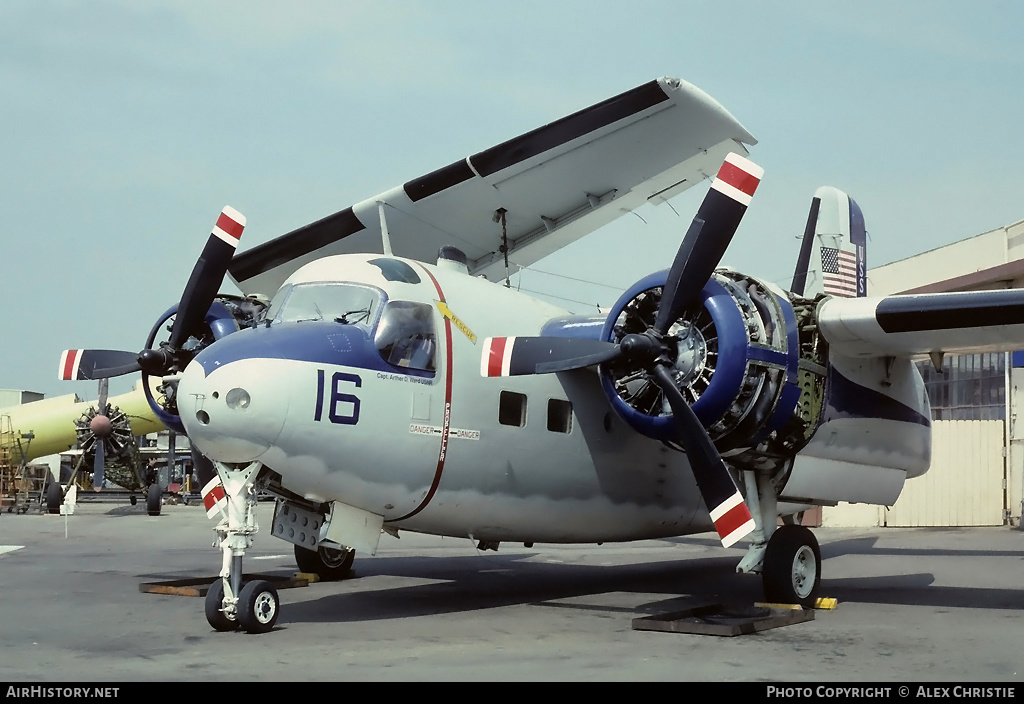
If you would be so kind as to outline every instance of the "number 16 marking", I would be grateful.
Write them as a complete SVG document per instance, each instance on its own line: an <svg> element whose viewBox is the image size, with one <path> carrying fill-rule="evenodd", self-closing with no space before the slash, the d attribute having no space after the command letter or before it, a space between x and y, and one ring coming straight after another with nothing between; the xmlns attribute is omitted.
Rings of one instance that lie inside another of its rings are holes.
<svg viewBox="0 0 1024 704"><path fill-rule="evenodd" d="M330 392L328 402L328 419L333 423L339 424L354 425L358 422L360 405L360 399L352 394L340 392L339 385L344 382L351 383L357 388L361 388L361 378L356 375L338 372L332 375ZM324 402L326 397L325 388L325 370L318 370L318 384L316 406L314 416L314 421L322 421ZM339 404L352 404L350 409L339 408ZM344 413L347 409L350 413Z"/></svg>

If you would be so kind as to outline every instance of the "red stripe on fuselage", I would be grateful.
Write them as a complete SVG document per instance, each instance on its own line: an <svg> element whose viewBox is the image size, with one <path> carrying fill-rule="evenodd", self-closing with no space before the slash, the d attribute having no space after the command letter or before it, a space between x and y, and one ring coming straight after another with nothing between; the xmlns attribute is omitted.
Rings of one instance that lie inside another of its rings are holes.
<svg viewBox="0 0 1024 704"><path fill-rule="evenodd" d="M491 377L501 376L504 353L507 342L507 338L492 338L491 343L488 364L488 376Z"/></svg>
<svg viewBox="0 0 1024 704"><path fill-rule="evenodd" d="M442 475L445 462L449 438L453 372L452 329L450 320L444 316L446 347L444 417L439 454L433 479L427 494L419 505L409 513L395 519L389 519L388 522L397 522L413 517L424 509L429 503L436 492ZM445 297L441 288L435 277L426 268L421 266L433 283L441 302L446 303Z"/></svg>
<svg viewBox="0 0 1024 704"><path fill-rule="evenodd" d="M729 185L751 196L753 195L759 183L760 179L750 174L739 167L729 162L724 162L722 165L718 174L718 178Z"/></svg>

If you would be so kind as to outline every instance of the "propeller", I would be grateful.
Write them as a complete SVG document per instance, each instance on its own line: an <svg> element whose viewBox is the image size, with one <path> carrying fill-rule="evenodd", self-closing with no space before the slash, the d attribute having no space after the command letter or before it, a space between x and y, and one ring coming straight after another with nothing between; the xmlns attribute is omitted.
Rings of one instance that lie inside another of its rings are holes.
<svg viewBox="0 0 1024 704"><path fill-rule="evenodd" d="M185 347L189 339L200 334L205 315L213 303L245 226L245 217L229 206L225 206L194 268L178 305L169 340L157 349L146 349L139 353L116 350L67 350L62 354L58 376L64 380L105 379L139 371L156 376L163 376L182 370L194 355Z"/></svg>
<svg viewBox="0 0 1024 704"><path fill-rule="evenodd" d="M113 427L108 415L107 403L109 379L103 377L99 382L99 394L96 414L91 420L89 425L90 429L96 438L94 454L94 473L92 482L94 491L101 491L104 481L105 459L105 439L112 433Z"/></svg>
<svg viewBox="0 0 1024 704"><path fill-rule="evenodd" d="M676 336L671 327L687 310L699 304L701 292L720 262L750 202L764 170L740 155L730 153L726 158L681 243L664 284L654 323L645 332L627 334L618 342L559 337L498 337L485 339L481 367L481 376L509 376L557 372L610 362L644 372L661 390L672 411L678 443L686 452L698 487L724 546L728 547L754 530L754 521L721 456L707 432L679 390L674 377L679 359Z"/></svg>

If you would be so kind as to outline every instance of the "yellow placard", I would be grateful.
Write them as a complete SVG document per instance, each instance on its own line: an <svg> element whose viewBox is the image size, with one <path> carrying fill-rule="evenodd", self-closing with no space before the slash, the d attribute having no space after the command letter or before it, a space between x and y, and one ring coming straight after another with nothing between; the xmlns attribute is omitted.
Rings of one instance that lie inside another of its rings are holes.
<svg viewBox="0 0 1024 704"><path fill-rule="evenodd" d="M438 308L445 318L451 321L469 340L475 344L477 337L450 309L444 301L438 301L436 304Z"/></svg>

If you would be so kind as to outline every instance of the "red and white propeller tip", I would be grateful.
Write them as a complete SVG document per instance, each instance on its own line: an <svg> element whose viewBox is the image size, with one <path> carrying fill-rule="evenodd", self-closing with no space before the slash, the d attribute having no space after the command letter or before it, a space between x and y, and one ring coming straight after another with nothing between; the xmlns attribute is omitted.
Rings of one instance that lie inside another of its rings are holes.
<svg viewBox="0 0 1024 704"><path fill-rule="evenodd" d="M710 515L724 547L729 547L749 534L756 528L748 508L738 491L725 501L710 510Z"/></svg>
<svg viewBox="0 0 1024 704"><path fill-rule="evenodd" d="M217 237L233 247L236 247L244 229L246 222L246 218L236 210L230 206L225 206L218 220L211 233L212 235Z"/></svg>
<svg viewBox="0 0 1024 704"><path fill-rule="evenodd" d="M490 337L483 340L483 353L481 359L481 376L486 377L509 376L511 356L516 337Z"/></svg>
<svg viewBox="0 0 1024 704"><path fill-rule="evenodd" d="M62 354L59 367L59 379L64 381L77 380L80 361L83 350L65 350Z"/></svg>
<svg viewBox="0 0 1024 704"><path fill-rule="evenodd" d="M745 206L749 205L764 173L764 169L746 158L734 153L728 153L716 177L713 181L711 187Z"/></svg>

